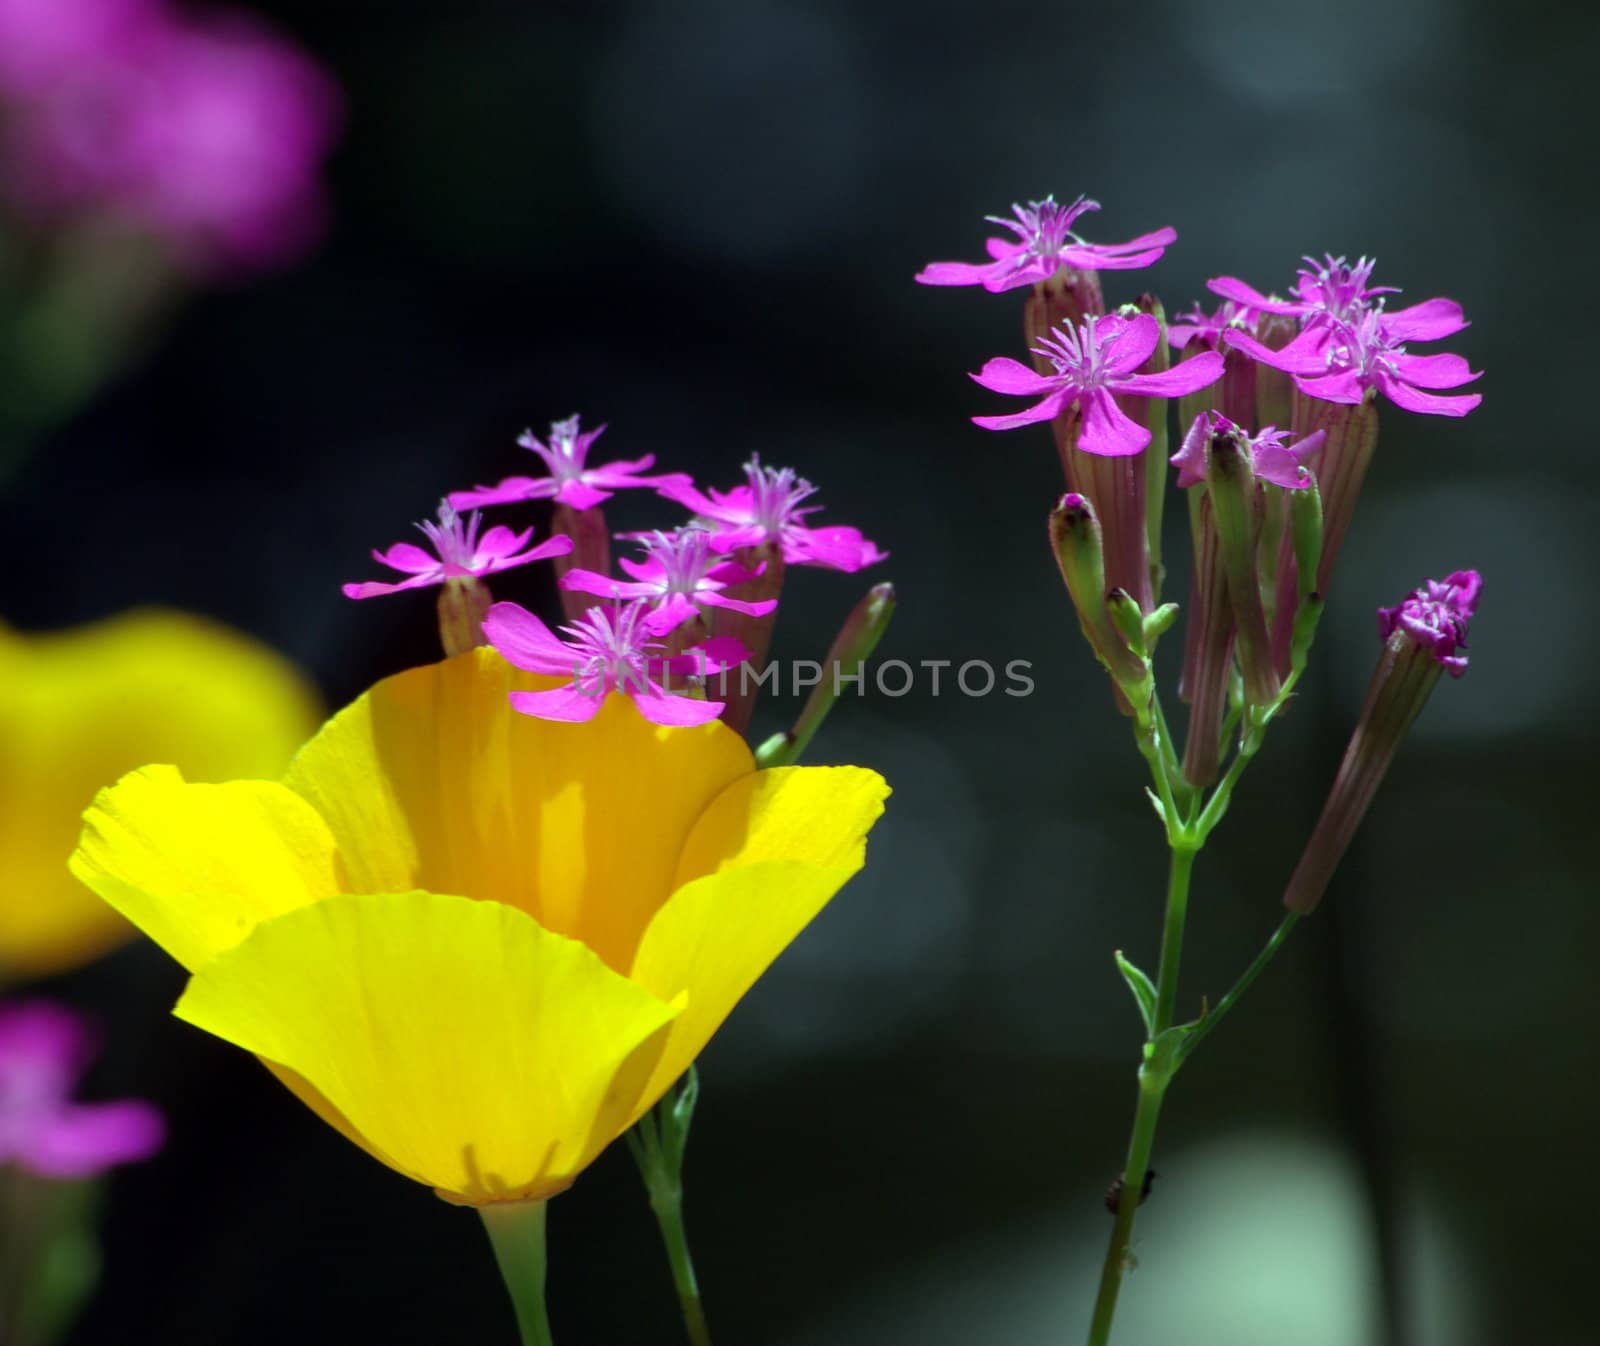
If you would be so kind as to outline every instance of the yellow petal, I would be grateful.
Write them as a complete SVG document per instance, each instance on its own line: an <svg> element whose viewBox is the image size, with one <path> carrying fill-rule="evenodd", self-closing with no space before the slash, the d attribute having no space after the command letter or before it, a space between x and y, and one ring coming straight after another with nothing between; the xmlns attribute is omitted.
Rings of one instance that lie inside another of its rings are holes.
<svg viewBox="0 0 1600 1346"><path fill-rule="evenodd" d="M220 785L188 784L174 767L157 765L134 772L100 793L84 816L84 832L70 863L73 874L191 971L241 941L259 922L338 891L332 836L324 822L300 796L273 781L238 781Z"/></svg>
<svg viewBox="0 0 1600 1346"><path fill-rule="evenodd" d="M879 773L859 767L790 767L760 771L733 782L712 802L687 839L676 870L675 887L707 874L767 860L796 860L820 866L859 868L863 861L865 835L881 814L890 789Z"/></svg>
<svg viewBox="0 0 1600 1346"><path fill-rule="evenodd" d="M482 649L386 679L333 719L299 755L284 781L311 802L332 827L351 891L392 892L417 888L503 902L527 912L549 929L584 941L615 969L626 969L646 923L672 890L675 867L689 829L724 786L753 770L744 741L719 723L691 729L665 729L646 722L624 696L611 696L593 721L580 725L543 721L509 710L508 692L559 685L512 668L492 650Z"/></svg>
<svg viewBox="0 0 1600 1346"><path fill-rule="evenodd" d="M412 893L330 898L263 923L242 944L198 970L176 1010L178 1016L301 1076L342 1117L376 1158L452 1199L468 1203L547 1197L564 1188L631 1119L676 1010L610 970L583 945L551 933L512 907L458 897Z"/></svg>
<svg viewBox="0 0 1600 1346"><path fill-rule="evenodd" d="M697 879L673 895L652 922L641 943L631 979L663 999L684 996L685 1009L673 1025L667 1045L635 1114L643 1114L688 1067L750 987L858 869L860 864L826 868L785 861L770 861Z"/></svg>
<svg viewBox="0 0 1600 1346"><path fill-rule="evenodd" d="M84 963L126 939L133 931L114 911L70 876L65 865L77 838L81 814L98 789L145 762L172 762L196 780L277 776L317 723L316 696L290 665L258 642L213 623L183 614L151 610L131 613L85 627L41 636L23 636L0 627L0 855L5 863L0 899L0 975L41 975Z"/></svg>

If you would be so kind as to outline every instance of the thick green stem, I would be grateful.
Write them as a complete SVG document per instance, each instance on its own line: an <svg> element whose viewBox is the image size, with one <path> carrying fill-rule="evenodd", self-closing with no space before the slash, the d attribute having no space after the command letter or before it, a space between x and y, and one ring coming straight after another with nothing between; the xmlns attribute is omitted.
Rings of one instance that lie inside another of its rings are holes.
<svg viewBox="0 0 1600 1346"><path fill-rule="evenodd" d="M479 1207L479 1212L491 1241L498 1266L514 1305L522 1346L552 1346L553 1341L545 1304L546 1264L545 1201L493 1203Z"/></svg>
<svg viewBox="0 0 1600 1346"><path fill-rule="evenodd" d="M1168 890L1157 983L1157 997L1151 1034L1152 1040L1172 1025L1175 1010L1190 881L1196 850L1188 845L1173 848L1171 855Z"/></svg>

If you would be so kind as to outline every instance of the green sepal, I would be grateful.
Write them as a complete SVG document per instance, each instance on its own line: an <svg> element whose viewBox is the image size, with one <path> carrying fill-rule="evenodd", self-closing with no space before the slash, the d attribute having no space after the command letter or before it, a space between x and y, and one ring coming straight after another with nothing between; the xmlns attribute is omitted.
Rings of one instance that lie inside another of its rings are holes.
<svg viewBox="0 0 1600 1346"><path fill-rule="evenodd" d="M1147 1035L1154 1032L1154 1014L1158 996L1156 988L1148 975L1125 958L1118 949L1114 955L1118 969L1134 997L1144 1022Z"/></svg>
<svg viewBox="0 0 1600 1346"><path fill-rule="evenodd" d="M1178 604L1169 602L1162 605L1143 620L1142 635L1144 647L1147 652L1153 652L1160 637L1173 626L1179 615L1180 609Z"/></svg>

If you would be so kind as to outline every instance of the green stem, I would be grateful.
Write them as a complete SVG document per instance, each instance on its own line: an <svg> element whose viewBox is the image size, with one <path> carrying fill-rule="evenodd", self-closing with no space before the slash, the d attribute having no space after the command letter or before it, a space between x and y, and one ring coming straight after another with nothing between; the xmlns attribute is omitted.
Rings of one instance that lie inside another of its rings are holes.
<svg viewBox="0 0 1600 1346"><path fill-rule="evenodd" d="M682 1212L681 1189L658 1200L653 1193L651 1203L664 1243L683 1318L687 1338L692 1346L711 1346L711 1340L689 1247Z"/></svg>
<svg viewBox="0 0 1600 1346"><path fill-rule="evenodd" d="M1139 1098L1132 1127L1116 1217L1103 1268L1088 1340L1090 1346L1107 1346L1121 1283L1129 1262L1129 1247L1140 1197L1153 1146L1161 1107L1173 1071L1172 1061L1158 1048L1157 1041L1171 1026L1177 998L1178 977L1191 876L1197 848L1191 842L1172 847L1167 900L1152 1026L1139 1074Z"/></svg>
<svg viewBox="0 0 1600 1346"><path fill-rule="evenodd" d="M1134 1223L1153 1146L1157 1124L1168 1080L1141 1067L1139 1074L1139 1097L1132 1129L1113 1231L1104 1264L1088 1340L1089 1346L1106 1346L1109 1340L1122 1279L1130 1261L1129 1250Z"/></svg>
<svg viewBox="0 0 1600 1346"><path fill-rule="evenodd" d="M1298 922L1299 916L1294 912L1288 912L1260 953L1215 1007L1198 1022L1186 1036L1180 1049L1178 1060L1181 1064L1234 1006L1274 957Z"/></svg>
<svg viewBox="0 0 1600 1346"><path fill-rule="evenodd" d="M514 1305L522 1346L552 1346L553 1341L545 1304L546 1265L545 1202L541 1201L491 1203L478 1209L491 1241L498 1266Z"/></svg>

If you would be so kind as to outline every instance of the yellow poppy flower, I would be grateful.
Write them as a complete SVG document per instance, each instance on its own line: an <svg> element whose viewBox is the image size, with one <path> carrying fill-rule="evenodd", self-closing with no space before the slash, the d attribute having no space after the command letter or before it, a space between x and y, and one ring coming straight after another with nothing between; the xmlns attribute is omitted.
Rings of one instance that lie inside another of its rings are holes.
<svg viewBox="0 0 1600 1346"><path fill-rule="evenodd" d="M554 685L482 649L387 679L331 720L298 756L282 780L194 786L169 766L142 769L100 794L90 812L72 870L193 972L177 1015L260 1056L311 1108L382 1162L461 1204L543 1199L561 1190L680 1076L755 979L864 862L865 839L888 791L877 773L852 767L756 771L747 745L723 724L667 729L648 723L618 694L587 724L550 723L513 712L507 694Z"/></svg>
<svg viewBox="0 0 1600 1346"><path fill-rule="evenodd" d="M98 787L151 759L175 762L194 779L218 780L241 775L278 775L319 722L315 693L290 664L256 641L212 622L175 612L146 609L55 634L21 635L0 625L0 858L4 875L0 898L0 982L63 971L96 958L135 934L131 926L69 876L66 865L80 830L82 813Z"/></svg>

